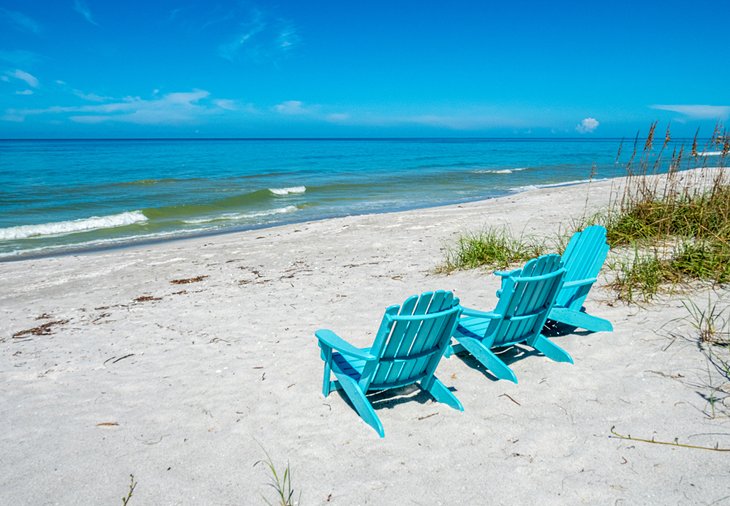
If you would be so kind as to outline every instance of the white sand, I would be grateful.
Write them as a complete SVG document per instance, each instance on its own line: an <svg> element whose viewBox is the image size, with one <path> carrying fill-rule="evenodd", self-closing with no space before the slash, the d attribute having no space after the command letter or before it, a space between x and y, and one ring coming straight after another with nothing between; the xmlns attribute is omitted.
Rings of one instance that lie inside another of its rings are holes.
<svg viewBox="0 0 730 506"><path fill-rule="evenodd" d="M613 182L605 181L581 186L544 189L466 205L331 220L98 253L0 264L0 504L118 504L128 491L130 473L138 483L129 504L262 504L262 494L274 500L264 467L253 465L268 451L281 471L289 460L295 488L307 504L730 504L730 454L609 438L611 429L637 437L730 448L730 423L726 416L709 417L708 384L722 384L692 342L666 338L670 331L689 333L680 295L643 308L609 303L613 296L606 287L594 287L587 304L592 313L612 320L616 331L555 338L576 359L573 366L530 354L511 363L521 383L495 381L472 363L456 358L441 361L437 374L462 402L466 411L457 412L416 390L375 402L387 436L382 440L339 395L321 396L322 366L313 331L326 326L359 346L370 345L384 308L414 293L434 289L452 289L466 306L492 310L498 282L486 269L437 276L432 270L444 258L442 249L464 231L476 231L488 224L509 224L513 231L549 235L584 213L589 190L589 210L606 204ZM12 338L13 333L53 320L70 320L49 335ZM172 285L171 279L209 276L196 284ZM132 302L144 294L161 300ZM695 292L694 299L706 302L706 292ZM728 290L717 294L729 301ZM35 320L44 313L53 319Z"/></svg>

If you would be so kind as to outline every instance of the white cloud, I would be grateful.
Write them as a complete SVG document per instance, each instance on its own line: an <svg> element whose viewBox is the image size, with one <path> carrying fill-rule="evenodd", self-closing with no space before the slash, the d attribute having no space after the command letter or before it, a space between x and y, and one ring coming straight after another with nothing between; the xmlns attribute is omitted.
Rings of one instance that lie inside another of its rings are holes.
<svg viewBox="0 0 730 506"><path fill-rule="evenodd" d="M92 14L87 4L82 0L74 0L74 10L83 16L86 20L88 22L94 25L99 26L97 22L93 18Z"/></svg>
<svg viewBox="0 0 730 506"><path fill-rule="evenodd" d="M274 110L280 114L291 115L299 115L310 114L312 111L312 109L304 106L303 102L296 100L291 100L280 103L274 106Z"/></svg>
<svg viewBox="0 0 730 506"><path fill-rule="evenodd" d="M230 61L234 61L237 57L241 49L257 35L265 30L267 25L263 18L263 14L258 10L254 10L250 20L241 24L239 32L235 34L233 38L226 43L219 45L218 52L221 57Z"/></svg>
<svg viewBox="0 0 730 506"><path fill-rule="evenodd" d="M498 112L484 112L471 115L467 114L426 114L404 115L368 115L360 117L350 123L378 126L407 126L411 125L436 128L444 128L457 131L470 131L496 127L524 128L530 123L516 115L510 115Z"/></svg>
<svg viewBox="0 0 730 506"><path fill-rule="evenodd" d="M587 133L591 133L595 131L598 127L600 125L599 121L592 117L588 117L583 119L576 127L576 131L582 134Z"/></svg>
<svg viewBox="0 0 730 506"><path fill-rule="evenodd" d="M34 92L32 90L26 89L27 90L17 91L14 93L17 95L32 95Z"/></svg>
<svg viewBox="0 0 730 506"><path fill-rule="evenodd" d="M22 81L32 88L39 88L39 82L37 78L31 74L19 69L14 70L16 71L6 71L5 75Z"/></svg>
<svg viewBox="0 0 730 506"><path fill-rule="evenodd" d="M349 120L350 119L350 115L346 113L331 113L326 116L326 120L333 122L344 122Z"/></svg>
<svg viewBox="0 0 730 506"><path fill-rule="evenodd" d="M7 62L15 66L19 66L32 65L42 58L39 55L31 51L19 50L0 50L0 60Z"/></svg>
<svg viewBox="0 0 730 506"><path fill-rule="evenodd" d="M14 122L19 123L24 121L25 120L25 116L13 113L14 112L7 112L7 113L1 116L0 115L0 120L10 122Z"/></svg>
<svg viewBox="0 0 730 506"><path fill-rule="evenodd" d="M652 105L650 108L680 113L690 118L699 120L704 119L727 119L730 114L730 106L704 105Z"/></svg>
<svg viewBox="0 0 730 506"><path fill-rule="evenodd" d="M171 93L147 99L139 97L126 97L99 104L75 106L56 106L43 109L18 109L8 110L3 118L7 121L22 121L29 116L57 116L63 114L68 114L70 120L79 123L92 124L108 122L118 122L149 125L194 123L204 116L222 114L231 110L220 105L221 100L209 101L210 93L204 90L194 90L189 92L181 92ZM229 106L229 103L223 100L223 105Z"/></svg>
<svg viewBox="0 0 730 506"><path fill-rule="evenodd" d="M74 89L73 94L82 99L87 101L96 102L104 102L114 99L111 97L104 96L93 93L86 93L80 90Z"/></svg>
<svg viewBox="0 0 730 506"><path fill-rule="evenodd" d="M230 111L234 111L239 108L234 100L226 99L218 99L213 101L216 106L222 109Z"/></svg>
<svg viewBox="0 0 730 506"><path fill-rule="evenodd" d="M253 9L245 15L241 15L238 8L225 13L225 15L207 23L203 28L205 28L213 23L226 23L219 28L223 30L225 25L231 26L230 20L243 19L243 21L234 24L231 28L230 37L217 47L219 56L232 62L238 61L243 58L259 63L275 62L280 58L286 55L300 43L300 37L292 22L286 19L274 16L270 13L257 9Z"/></svg>
<svg viewBox="0 0 730 506"><path fill-rule="evenodd" d="M286 23L285 23L283 27L279 30L278 35L276 40L276 44L278 48L284 51L288 51L295 47L299 43L300 39L298 34L294 27Z"/></svg>
<svg viewBox="0 0 730 506"><path fill-rule="evenodd" d="M19 12L6 9L0 7L0 19L4 20L19 30L32 33L38 35L41 31L41 26L33 19Z"/></svg>

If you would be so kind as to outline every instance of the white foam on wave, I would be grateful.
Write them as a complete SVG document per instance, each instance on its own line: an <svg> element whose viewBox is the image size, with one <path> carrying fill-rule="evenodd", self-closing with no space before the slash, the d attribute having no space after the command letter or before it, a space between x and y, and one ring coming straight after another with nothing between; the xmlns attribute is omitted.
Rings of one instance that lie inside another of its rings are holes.
<svg viewBox="0 0 730 506"><path fill-rule="evenodd" d="M704 151L698 153L698 156L719 156L723 154L723 152L721 151Z"/></svg>
<svg viewBox="0 0 730 506"><path fill-rule="evenodd" d="M291 194L300 194L306 192L306 186L295 186L297 187L275 188L269 188L269 191L275 195L281 196Z"/></svg>
<svg viewBox="0 0 730 506"><path fill-rule="evenodd" d="M55 222L33 225L24 225L0 229L0 240L14 240L38 237L64 235L95 230L120 227L148 221L147 217L140 211L132 211L113 215L105 216L95 216L83 219L59 222Z"/></svg>
<svg viewBox="0 0 730 506"><path fill-rule="evenodd" d="M242 220L279 214L283 214L293 212L298 210L298 207L291 205L285 207L256 212L244 213L229 213L223 214L213 217L200 218L198 219L184 220L184 223L189 224L199 224L210 223L220 221L229 221Z"/></svg>
<svg viewBox="0 0 730 506"><path fill-rule="evenodd" d="M540 189L551 188L555 188L574 185L606 180L608 178L595 178L593 179L587 179L575 180L557 183L540 184L532 185L528 185L517 187L511 189L512 192L520 192Z"/></svg>
<svg viewBox="0 0 730 506"><path fill-rule="evenodd" d="M182 231L177 231L159 232L139 235L101 239L75 244L72 246L81 249L87 249L100 248L117 245L132 244L139 241L169 238L182 235ZM69 249L68 245L52 245L0 253L0 258L6 258L19 257L24 255L45 254L65 251ZM205 227L197 229L184 231L186 234L199 233L215 230L211 227Z"/></svg>
<svg viewBox="0 0 730 506"><path fill-rule="evenodd" d="M505 169L482 169L474 170L473 173L484 174L510 174L516 172L522 171L528 169L525 167L517 167L519 168Z"/></svg>

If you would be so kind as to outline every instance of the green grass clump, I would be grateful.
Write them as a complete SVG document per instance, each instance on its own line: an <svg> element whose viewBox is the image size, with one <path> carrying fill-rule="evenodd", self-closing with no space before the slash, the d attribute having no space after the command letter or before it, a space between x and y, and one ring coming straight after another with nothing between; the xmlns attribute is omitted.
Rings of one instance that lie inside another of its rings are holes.
<svg viewBox="0 0 730 506"><path fill-rule="evenodd" d="M268 452L261 446L266 458L258 461L254 463L254 467L260 464L264 466L269 474L269 486L275 490L276 498L274 504L265 498L264 501L271 506L294 506L301 502L301 491L297 501L294 500L294 489L292 484L291 469L288 461L282 475L279 474Z"/></svg>
<svg viewBox="0 0 730 506"><path fill-rule="evenodd" d="M723 284L730 282L730 181L725 180L724 172L720 172L711 186L702 193L690 193L689 182L679 190L680 194L657 194L639 201L625 202L620 210L609 215L605 220L610 246L628 246L636 251L642 249L645 253L626 260L614 262L616 278L613 284L619 299L633 302L638 294L645 300L649 300L667 283L677 284L694 280Z"/></svg>
<svg viewBox="0 0 730 506"><path fill-rule="evenodd" d="M725 241L705 241L684 242L678 249L678 253L670 262L669 269L686 277L723 284L730 282L730 244Z"/></svg>
<svg viewBox="0 0 730 506"><path fill-rule="evenodd" d="M546 248L543 244L533 239L514 238L507 230L490 228L480 233L465 234L459 238L455 247L447 251L445 262L436 269L441 273L448 273L461 269L470 269L483 266L501 269L506 268L512 264L524 262L543 254Z"/></svg>
<svg viewBox="0 0 730 506"><path fill-rule="evenodd" d="M718 301L713 301L709 298L707 306L702 306L690 300L682 302L689 314L688 320L695 332L700 343L721 346L730 346L730 321L727 314L730 309L727 305L723 305Z"/></svg>
<svg viewBox="0 0 730 506"><path fill-rule="evenodd" d="M598 220L606 226L608 243L613 247L627 246L635 252L634 257L614 262L615 280L612 284L621 300L632 302L639 297L645 300L651 299L663 286L679 284L694 280L722 283L730 282L730 179L725 169L711 171L703 168L689 175L678 171L683 158L683 150L673 153L669 162L669 170L664 178L656 178L657 168L663 163L661 158L671 136L668 129L663 147L655 156L652 152L655 123L651 129L642 154L637 156L635 152L627 166L627 178L622 195L617 195L610 204L609 210ZM725 130L718 126L709 144L722 146L721 167L728 153L727 136ZM696 138L691 153L697 153ZM640 160L638 168L632 165L636 158Z"/></svg>
<svg viewBox="0 0 730 506"><path fill-rule="evenodd" d="M634 302L640 298L645 301L652 299L658 292L661 285L668 281L665 263L656 254L643 254L637 249L632 257L614 261L608 266L615 272L615 277L609 285L616 291L618 299L628 302Z"/></svg>
<svg viewBox="0 0 730 506"><path fill-rule="evenodd" d="M612 246L625 245L640 241L671 237L689 237L702 240L730 240L730 187L724 177L724 173L719 172L712 187L703 193L690 193L690 188L680 188L678 194L665 193L626 203L616 212L607 217L606 222L609 242Z"/></svg>

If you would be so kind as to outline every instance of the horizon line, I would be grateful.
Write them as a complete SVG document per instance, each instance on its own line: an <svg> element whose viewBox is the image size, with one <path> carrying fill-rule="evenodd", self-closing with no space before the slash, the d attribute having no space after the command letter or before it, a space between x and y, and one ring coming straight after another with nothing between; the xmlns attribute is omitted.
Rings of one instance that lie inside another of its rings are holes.
<svg viewBox="0 0 730 506"><path fill-rule="evenodd" d="M533 140L542 141L546 140L595 141L619 141L623 140L641 138L639 134L632 136L596 137L564 137L560 136L550 137L520 137L516 136L508 137L483 137L415 136L383 137L56 137L36 137L0 138L0 142L37 141L328 141L374 141L397 140L484 140L515 141ZM696 138L692 137L677 136L670 140L690 140ZM711 139L711 137L696 137L698 139Z"/></svg>

